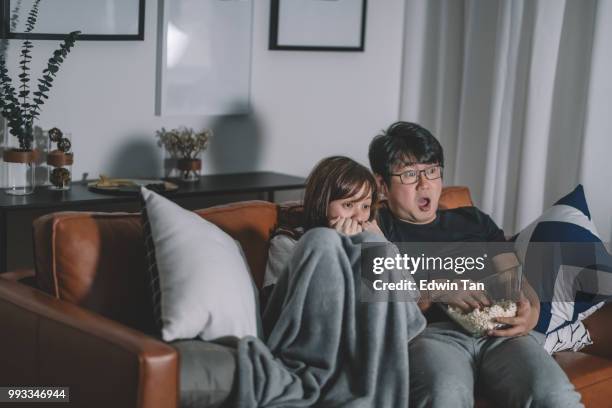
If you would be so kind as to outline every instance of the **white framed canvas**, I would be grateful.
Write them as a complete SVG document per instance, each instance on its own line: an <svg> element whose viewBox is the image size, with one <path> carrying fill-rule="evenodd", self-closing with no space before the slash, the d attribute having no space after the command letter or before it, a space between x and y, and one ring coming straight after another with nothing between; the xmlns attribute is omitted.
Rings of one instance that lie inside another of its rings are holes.
<svg viewBox="0 0 612 408"><path fill-rule="evenodd" d="M158 40L158 79L156 113L160 115L223 115L248 113L250 108L250 89L252 22L253 0L160 0L160 23L164 26Z"/></svg>

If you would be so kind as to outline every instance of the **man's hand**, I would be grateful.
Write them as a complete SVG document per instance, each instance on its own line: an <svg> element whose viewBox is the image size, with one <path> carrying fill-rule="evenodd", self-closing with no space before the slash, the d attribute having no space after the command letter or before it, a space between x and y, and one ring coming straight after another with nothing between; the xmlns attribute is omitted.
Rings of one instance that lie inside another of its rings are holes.
<svg viewBox="0 0 612 408"><path fill-rule="evenodd" d="M534 322L533 310L529 300L525 297L523 295L517 304L517 313L515 317L499 317L494 320L497 322L511 326L509 328L492 330L488 332L488 336L503 337L520 336L528 334L535 326L537 322L537 317Z"/></svg>
<svg viewBox="0 0 612 408"><path fill-rule="evenodd" d="M330 227L341 233L348 235L354 235L359 233L363 231L362 227L358 221L351 218L338 217L330 221Z"/></svg>
<svg viewBox="0 0 612 408"><path fill-rule="evenodd" d="M487 334L491 336L519 336L528 334L537 324L539 319L540 307L539 297L526 279L523 279L523 287L521 293L521 298L517 304L517 313L515 317L511 318L504 318L500 317L496 319L497 322L510 325L511 327L504 329L492 330Z"/></svg>
<svg viewBox="0 0 612 408"><path fill-rule="evenodd" d="M490 301L484 291L472 290L436 290L434 291L430 291L430 298L436 302L442 302L460 309L465 313L467 313L475 309L491 305ZM442 279L441 281L445 282L448 280Z"/></svg>

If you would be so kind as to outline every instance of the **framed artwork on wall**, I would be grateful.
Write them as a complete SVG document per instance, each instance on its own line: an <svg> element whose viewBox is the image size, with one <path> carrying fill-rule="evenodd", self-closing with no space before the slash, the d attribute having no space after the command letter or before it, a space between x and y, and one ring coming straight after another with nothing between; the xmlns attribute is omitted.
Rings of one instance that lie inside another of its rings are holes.
<svg viewBox="0 0 612 408"><path fill-rule="evenodd" d="M271 0L269 50L333 51L364 51L367 7L367 0Z"/></svg>
<svg viewBox="0 0 612 408"><path fill-rule="evenodd" d="M60 40L71 31L82 31L78 41L85 40L144 40L144 30L145 0L63 0L41 1L38 7L38 17L34 30L25 33L28 14L36 0L0 0L1 13L0 28L0 34L3 38L14 39L47 40Z"/></svg>
<svg viewBox="0 0 612 408"><path fill-rule="evenodd" d="M250 112L250 86L253 0L159 0L158 25L163 28L158 32L156 104L156 115L227 115L246 114Z"/></svg>

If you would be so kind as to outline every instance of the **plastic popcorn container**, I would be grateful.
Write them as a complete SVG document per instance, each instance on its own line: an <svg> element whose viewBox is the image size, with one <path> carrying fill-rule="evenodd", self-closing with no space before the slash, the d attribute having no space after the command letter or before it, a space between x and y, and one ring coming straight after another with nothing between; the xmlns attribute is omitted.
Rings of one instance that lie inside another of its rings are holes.
<svg viewBox="0 0 612 408"><path fill-rule="evenodd" d="M480 280L484 287L484 294L492 304L464 313L461 309L448 305L441 306L449 316L467 332L476 337L485 336L489 330L503 328L504 325L494 320L499 317L515 317L517 310L517 303L521 296L522 268L513 254L508 255L502 254L500 259L492 260L498 272Z"/></svg>

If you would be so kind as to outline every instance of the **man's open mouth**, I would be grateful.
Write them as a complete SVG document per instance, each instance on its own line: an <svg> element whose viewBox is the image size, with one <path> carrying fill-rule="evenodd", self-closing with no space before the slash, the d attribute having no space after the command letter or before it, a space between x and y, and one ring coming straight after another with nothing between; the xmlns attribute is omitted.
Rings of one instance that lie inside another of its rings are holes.
<svg viewBox="0 0 612 408"><path fill-rule="evenodd" d="M431 199L427 197L422 197L417 200L417 204L420 210L424 212L426 212L430 210L431 206Z"/></svg>

